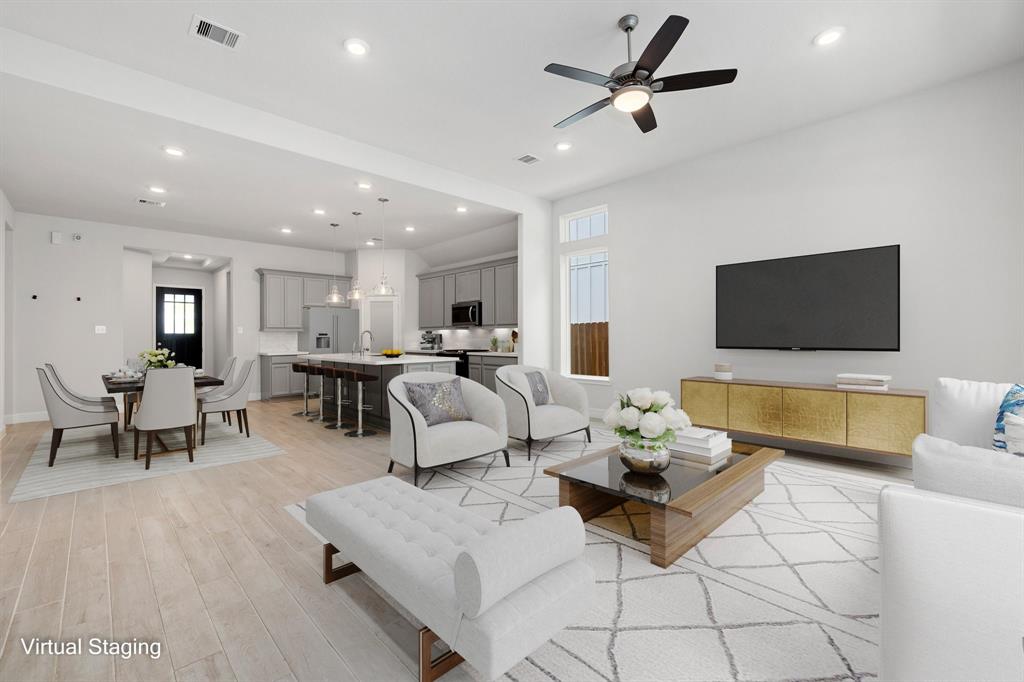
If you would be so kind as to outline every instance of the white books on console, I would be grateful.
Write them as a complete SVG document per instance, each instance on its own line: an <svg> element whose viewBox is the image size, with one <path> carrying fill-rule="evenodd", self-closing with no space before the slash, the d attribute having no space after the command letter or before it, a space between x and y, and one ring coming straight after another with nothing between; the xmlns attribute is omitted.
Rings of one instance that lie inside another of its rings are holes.
<svg viewBox="0 0 1024 682"><path fill-rule="evenodd" d="M841 373L836 375L837 381L843 383L859 383L865 381L880 383L886 383L892 380L892 375L880 375L853 373Z"/></svg>
<svg viewBox="0 0 1024 682"><path fill-rule="evenodd" d="M888 391L888 385L884 384L880 385L856 384L837 383L836 387L840 389L849 390L885 391Z"/></svg>

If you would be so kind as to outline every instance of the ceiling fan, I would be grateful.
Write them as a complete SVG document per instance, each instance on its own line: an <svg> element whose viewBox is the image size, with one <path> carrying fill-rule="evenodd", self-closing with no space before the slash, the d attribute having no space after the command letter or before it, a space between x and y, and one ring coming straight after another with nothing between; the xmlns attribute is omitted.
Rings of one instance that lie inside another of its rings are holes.
<svg viewBox="0 0 1024 682"><path fill-rule="evenodd" d="M642 132L646 133L656 128L657 124L650 102L655 93L688 90L732 83L737 75L737 69L725 69L695 72L655 78L654 73L671 51L689 23L688 19L675 15L670 15L635 62L632 57L631 34L638 23L638 16L630 14L619 19L618 27L627 34L627 62L614 68L609 76L569 66L553 63L545 67L546 72L607 88L611 92L610 96L592 104L556 124L555 128L564 128L602 109L610 104L620 111L630 113Z"/></svg>

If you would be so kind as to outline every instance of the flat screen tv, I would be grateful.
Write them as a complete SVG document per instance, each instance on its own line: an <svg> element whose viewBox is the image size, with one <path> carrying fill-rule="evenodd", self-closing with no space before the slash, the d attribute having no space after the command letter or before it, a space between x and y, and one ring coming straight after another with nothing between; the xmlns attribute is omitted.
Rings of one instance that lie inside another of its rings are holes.
<svg viewBox="0 0 1024 682"><path fill-rule="evenodd" d="M723 349L843 350L876 351L898 351L900 347L900 253L898 245L716 266L716 346Z"/></svg>

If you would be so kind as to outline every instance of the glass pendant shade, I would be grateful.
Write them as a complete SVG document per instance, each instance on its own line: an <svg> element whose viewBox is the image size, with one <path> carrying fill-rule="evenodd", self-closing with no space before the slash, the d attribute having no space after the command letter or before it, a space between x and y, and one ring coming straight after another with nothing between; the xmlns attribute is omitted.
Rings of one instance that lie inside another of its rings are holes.
<svg viewBox="0 0 1024 682"><path fill-rule="evenodd" d="M396 296L396 291L388 282L388 276L385 271L385 254L383 246L384 242L384 205L389 202L389 198L381 197L377 199L381 208L381 236L380 240L381 252L381 278L379 283L371 290L371 294L378 296Z"/></svg>
<svg viewBox="0 0 1024 682"><path fill-rule="evenodd" d="M353 280L352 285L350 289L347 293L347 298L349 301L356 300L360 300L363 298L363 294L362 290L359 285L358 280Z"/></svg>
<svg viewBox="0 0 1024 682"><path fill-rule="evenodd" d="M347 298L341 294L336 283L331 286L330 291L324 300L328 304L343 304Z"/></svg>
<svg viewBox="0 0 1024 682"><path fill-rule="evenodd" d="M382 273L381 281L374 288L371 293L378 296L395 296L395 289L388 284L388 277L386 274Z"/></svg>

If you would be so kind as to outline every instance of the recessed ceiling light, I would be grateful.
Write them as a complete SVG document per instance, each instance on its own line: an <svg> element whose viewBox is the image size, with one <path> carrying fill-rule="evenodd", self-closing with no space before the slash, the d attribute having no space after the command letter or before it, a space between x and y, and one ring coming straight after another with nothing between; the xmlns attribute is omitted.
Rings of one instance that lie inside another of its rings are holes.
<svg viewBox="0 0 1024 682"><path fill-rule="evenodd" d="M350 38L344 41L343 45L347 52L355 56L365 56L369 51L369 44L362 40L357 38Z"/></svg>
<svg viewBox="0 0 1024 682"><path fill-rule="evenodd" d="M374 246L375 244L375 242L371 240L369 240L364 243L368 246Z"/></svg>
<svg viewBox="0 0 1024 682"><path fill-rule="evenodd" d="M572 143L565 141L561 142L558 142L555 146L558 151L567 151L572 148Z"/></svg>
<svg viewBox="0 0 1024 682"><path fill-rule="evenodd" d="M288 234L292 233L292 229L289 227L281 227L280 230L283 233Z"/></svg>
<svg viewBox="0 0 1024 682"><path fill-rule="evenodd" d="M150 192L157 194L164 194L166 191L166 189L162 187L156 186L151 186L148 188Z"/></svg>
<svg viewBox="0 0 1024 682"><path fill-rule="evenodd" d="M358 189L363 190L368 190L372 189L372 184L364 181L356 182Z"/></svg>
<svg viewBox="0 0 1024 682"><path fill-rule="evenodd" d="M163 149L165 152L167 154L174 157L180 157L184 156L185 152L181 148L170 146L164 146Z"/></svg>
<svg viewBox="0 0 1024 682"><path fill-rule="evenodd" d="M415 227L410 225L411 226L406 226L405 229L406 232L414 232L416 228Z"/></svg>
<svg viewBox="0 0 1024 682"><path fill-rule="evenodd" d="M325 215L325 210L323 209L317 208L312 210L315 215L321 215L319 216Z"/></svg>
<svg viewBox="0 0 1024 682"><path fill-rule="evenodd" d="M813 40L814 45L821 47L833 44L840 40L844 34L846 29L840 26L836 26L827 29L816 35Z"/></svg>
<svg viewBox="0 0 1024 682"><path fill-rule="evenodd" d="M464 206L458 206L456 209L457 212L462 213L466 213L468 210L468 208Z"/></svg>
<svg viewBox="0 0 1024 682"><path fill-rule="evenodd" d="M184 254L183 257L185 259L190 260L194 257L190 254Z"/></svg>

